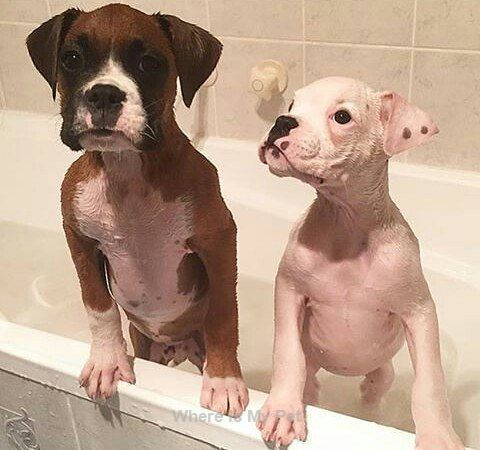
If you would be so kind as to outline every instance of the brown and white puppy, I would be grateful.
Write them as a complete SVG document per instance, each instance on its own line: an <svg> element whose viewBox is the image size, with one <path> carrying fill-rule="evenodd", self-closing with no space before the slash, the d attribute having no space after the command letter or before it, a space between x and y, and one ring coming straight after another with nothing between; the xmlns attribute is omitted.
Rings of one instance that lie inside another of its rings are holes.
<svg viewBox="0 0 480 450"><path fill-rule="evenodd" d="M118 306L124 309L130 320L130 332L136 356L173 366L188 358L204 373L201 405L229 415L239 415L248 404L248 395L237 360L238 330L236 295L236 229L232 217L221 196L216 169L192 145L176 124L173 108L176 91L176 81L179 76L185 105L190 105L197 90L214 69L221 54L221 43L203 29L168 15L148 15L125 5L112 4L88 13L72 8L41 25L27 39L28 50L35 66L51 86L54 98L57 86L61 95L62 141L74 151L86 151L69 169L62 186L62 209L65 233L78 274L92 334L91 355L79 378L91 398L108 397L115 393L118 380L134 382L134 374L128 362Z"/></svg>

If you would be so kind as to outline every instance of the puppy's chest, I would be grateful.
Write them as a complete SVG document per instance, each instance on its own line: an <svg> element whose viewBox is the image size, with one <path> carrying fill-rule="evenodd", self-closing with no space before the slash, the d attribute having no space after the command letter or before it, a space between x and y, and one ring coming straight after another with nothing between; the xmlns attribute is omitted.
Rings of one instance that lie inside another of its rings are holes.
<svg viewBox="0 0 480 450"><path fill-rule="evenodd" d="M185 241L192 234L191 209L189 204L178 199L173 201L165 201L159 191L153 189L146 185L135 185L134 181L130 187L128 183L112 186L107 180L105 174L101 173L98 176L78 185L74 202L75 217L81 232L87 236L98 241L101 247L107 253L112 253L118 256L130 254L135 257L139 258L145 257L154 250L162 250L166 252L185 253Z"/></svg>
<svg viewBox="0 0 480 450"><path fill-rule="evenodd" d="M319 251L298 244L287 256L287 263L297 284L307 291L306 295L318 302L335 307L342 307L347 302L352 308L371 310L384 305L385 297L391 295L394 288L392 281L392 274L385 263L378 259L376 255L363 252L353 257L333 259Z"/></svg>

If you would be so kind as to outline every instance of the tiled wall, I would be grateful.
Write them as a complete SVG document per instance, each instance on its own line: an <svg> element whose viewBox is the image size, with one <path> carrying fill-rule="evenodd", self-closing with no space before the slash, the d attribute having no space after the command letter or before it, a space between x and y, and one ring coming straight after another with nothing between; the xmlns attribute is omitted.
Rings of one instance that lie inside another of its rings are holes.
<svg viewBox="0 0 480 450"><path fill-rule="evenodd" d="M395 89L432 114L441 131L432 144L412 151L402 157L408 161L455 168L480 171L480 0L131 0L126 2L147 12L163 11L175 14L208 28L223 41L225 49L219 68L219 78L214 88L204 89L189 113L179 106L179 120L193 136L203 133L258 140L278 113L284 110L295 89L319 77L330 75L358 76L378 89ZM33 70L24 47L25 36L39 23L69 6L79 6L89 10L106 2L98 0L0 0L0 69L1 81L0 106L55 113L57 108L51 102L47 86ZM279 59L289 70L289 86L284 95L267 103L258 101L254 95L247 92L250 68L264 59Z"/></svg>

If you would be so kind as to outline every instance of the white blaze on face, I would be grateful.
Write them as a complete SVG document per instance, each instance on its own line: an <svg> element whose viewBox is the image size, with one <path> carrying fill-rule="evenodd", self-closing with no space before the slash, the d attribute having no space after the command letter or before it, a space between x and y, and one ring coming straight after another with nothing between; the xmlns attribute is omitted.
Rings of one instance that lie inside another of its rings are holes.
<svg viewBox="0 0 480 450"><path fill-rule="evenodd" d="M124 100L122 110L115 126L115 130L120 131L135 145L141 140L146 124L146 114L143 106L141 96L137 84L133 78L127 74L119 63L110 58L99 74L85 85L82 90L83 95L94 86L98 84L105 84L115 86L125 93L126 99ZM77 110L76 127L87 130L93 127L90 113L86 107L82 106Z"/></svg>

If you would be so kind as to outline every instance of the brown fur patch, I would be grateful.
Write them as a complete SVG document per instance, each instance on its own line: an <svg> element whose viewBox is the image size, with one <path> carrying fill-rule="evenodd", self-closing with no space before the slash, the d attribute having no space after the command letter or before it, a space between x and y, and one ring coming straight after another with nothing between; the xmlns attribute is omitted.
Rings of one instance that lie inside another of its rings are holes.
<svg viewBox="0 0 480 450"><path fill-rule="evenodd" d="M136 357L148 360L150 359L150 351L152 343L152 340L139 331L131 322L129 325L129 332L132 343L134 350L135 357Z"/></svg>
<svg viewBox="0 0 480 450"><path fill-rule="evenodd" d="M185 294L195 292L194 301L202 298L208 288L208 276L204 265L199 256L195 253L186 253L180 263L177 270L178 284L178 293Z"/></svg>

